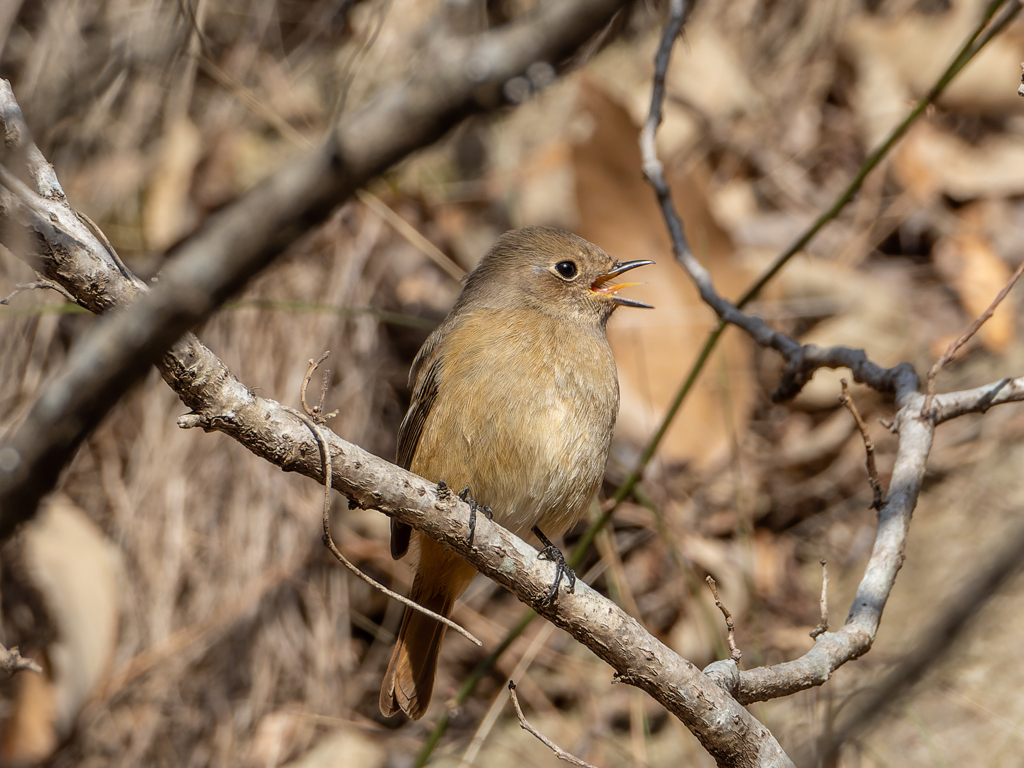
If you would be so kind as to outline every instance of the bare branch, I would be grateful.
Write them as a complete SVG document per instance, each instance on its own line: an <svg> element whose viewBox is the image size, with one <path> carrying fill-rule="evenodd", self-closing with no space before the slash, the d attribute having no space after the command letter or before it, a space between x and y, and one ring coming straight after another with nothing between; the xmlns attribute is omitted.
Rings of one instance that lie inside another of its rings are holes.
<svg viewBox="0 0 1024 768"><path fill-rule="evenodd" d="M30 283L16 284L14 291L4 298L0 300L0 305L9 305L12 299L20 293L25 291L45 289L53 290L59 293L71 302L75 302L74 297L60 285L49 280L40 278Z"/></svg>
<svg viewBox="0 0 1024 768"><path fill-rule="evenodd" d="M552 741L535 728L527 721L519 703L514 681L509 680L508 688L521 728L533 735L553 752L557 758L581 768L597 768L591 764L578 758L559 747Z"/></svg>
<svg viewBox="0 0 1024 768"><path fill-rule="evenodd" d="M772 395L773 401L779 402L795 397L818 368L850 367L856 381L868 384L879 391L897 394L918 388L918 379L911 366L904 364L891 369L884 369L869 361L863 351L840 347L822 349L812 345L802 345L785 335L772 330L762 318L745 314L718 294L707 271L694 256L685 236L682 222L672 200L671 191L664 177L663 166L656 153L655 136L662 119L662 104L664 97L664 82L673 43L685 19L690 4L675 0L672 5L673 12L655 59L656 67L651 109L640 136L644 174L654 189L671 238L676 259L693 280L703 301L714 310L722 321L742 328L761 346L777 350L787 362L788 366L777 389Z"/></svg>
<svg viewBox="0 0 1024 768"><path fill-rule="evenodd" d="M971 338L977 333L987 320L991 318L997 308L1024 272L1024 261L1017 268L1007 283L1000 291L985 311L977 318L971 324L960 336L951 343L929 371L927 378L927 392L925 401L923 406L922 415L929 415L935 394L936 378L939 372L954 359L955 353Z"/></svg>
<svg viewBox="0 0 1024 768"><path fill-rule="evenodd" d="M716 605L722 613L726 623L727 631L727 640L730 651L730 660L738 664L742 657L742 653L738 648L735 641L735 627L732 616L720 598L717 589L716 581L710 575L706 577L706 581L712 593Z"/></svg>
<svg viewBox="0 0 1024 768"><path fill-rule="evenodd" d="M845 379L840 379L842 393L839 400L851 412L864 443L866 454L866 464L869 482L873 492L873 500L869 508L878 510L883 500L883 494L878 478L878 474L874 456L874 445L868 433L866 424L860 414L855 403L849 393L848 385ZM827 582L827 572L825 578Z"/></svg>
<svg viewBox="0 0 1024 768"><path fill-rule="evenodd" d="M316 438L321 458L321 480L324 485L324 494L322 511L323 543L335 558L358 578L389 597L412 609L420 612L447 626L465 637L479 647L484 646L482 642L467 630L449 618L425 608L412 600L387 588L363 572L342 553L333 540L330 523L330 513L333 470L329 471L331 464L329 445L321 427L324 418L316 415L322 411L323 393L318 407L310 408L305 404L305 388L314 371L327 357L329 353L324 353L317 361L311 361L302 386L302 403L306 414L295 412ZM323 391L326 392L326 375Z"/></svg>
<svg viewBox="0 0 1024 768"><path fill-rule="evenodd" d="M44 669L34 660L21 656L18 646L14 646L9 649L0 644L0 670L10 676L21 671L31 671L35 673L42 674Z"/></svg>
<svg viewBox="0 0 1024 768"><path fill-rule="evenodd" d="M936 395L928 415L938 424L967 413L984 413L993 406L1014 402L1024 401L1024 377L1007 378L969 390Z"/></svg>
<svg viewBox="0 0 1024 768"><path fill-rule="evenodd" d="M821 559L820 563L822 567L822 585L820 601L820 614L821 618L817 627L809 633L812 639L816 639L821 635L828 631L829 619L827 594L828 586L828 573L826 560Z"/></svg>
<svg viewBox="0 0 1024 768"><path fill-rule="evenodd" d="M1009 537L1009 543L983 559L984 564L960 591L950 599L937 620L923 632L914 646L879 683L865 692L859 693L846 710L849 715L831 731L831 737L821 753L826 756L822 764L829 765L828 756L834 755L842 743L857 735L884 713L930 671L934 670L938 662L963 635L979 612L1002 586L1024 569L1024 527L1018 527Z"/></svg>

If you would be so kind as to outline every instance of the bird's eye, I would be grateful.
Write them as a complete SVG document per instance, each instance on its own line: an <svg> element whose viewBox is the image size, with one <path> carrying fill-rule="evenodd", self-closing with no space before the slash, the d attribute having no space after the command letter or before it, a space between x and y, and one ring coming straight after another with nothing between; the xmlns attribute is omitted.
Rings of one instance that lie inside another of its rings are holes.
<svg viewBox="0 0 1024 768"><path fill-rule="evenodd" d="M567 260L556 263L555 268L556 272L563 278L567 280L571 280L577 275L578 271L577 265L572 261Z"/></svg>

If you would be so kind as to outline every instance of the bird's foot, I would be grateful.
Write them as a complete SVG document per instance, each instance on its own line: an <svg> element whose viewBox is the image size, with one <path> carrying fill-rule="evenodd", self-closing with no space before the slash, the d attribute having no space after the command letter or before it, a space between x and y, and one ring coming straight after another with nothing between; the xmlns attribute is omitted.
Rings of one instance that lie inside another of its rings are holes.
<svg viewBox="0 0 1024 768"><path fill-rule="evenodd" d="M548 606L553 604L557 598L559 587L564 577L567 581L566 590L570 593L575 593L576 574L568 565L562 553L541 531L539 527L535 526L531 529L545 547L539 551L538 557L554 562L556 566L556 572L554 581L548 592L537 601L541 606Z"/></svg>
<svg viewBox="0 0 1024 768"><path fill-rule="evenodd" d="M478 509L484 513L488 519L493 519L493 512L490 506L478 504L470 495L470 489L467 485L459 494L459 498L470 506L469 531L467 538L467 542L471 547L474 541L476 522L476 516Z"/></svg>

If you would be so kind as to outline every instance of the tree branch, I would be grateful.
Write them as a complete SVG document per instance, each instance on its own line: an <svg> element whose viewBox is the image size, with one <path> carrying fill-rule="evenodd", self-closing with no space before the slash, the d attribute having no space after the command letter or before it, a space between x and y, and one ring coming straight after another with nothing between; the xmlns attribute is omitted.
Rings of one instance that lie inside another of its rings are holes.
<svg viewBox="0 0 1024 768"><path fill-rule="evenodd" d="M310 227L351 196L355 190L414 151L435 141L468 115L501 106L503 84L538 61L561 62L603 28L624 5L624 0L576 0L543 4L527 18L475 38L434 40L433 65L416 73L409 83L385 89L365 107L342 120L324 144L291 162L209 220L175 252L155 289L150 292L122 266L116 254L68 204L52 169L35 147L8 83L0 84L0 116L6 131L5 173L0 174L0 239L29 260L42 274L60 284L94 312L133 303L129 311L110 314L73 350L60 376L50 383L5 449L7 460L0 463L0 541L33 514L40 498L53 488L61 470L82 440L126 390L155 363L190 408L199 413L216 410L205 387L209 383L224 384L229 375L188 331ZM227 384L233 396L240 384ZM61 268L73 259L75 269Z"/></svg>
<svg viewBox="0 0 1024 768"><path fill-rule="evenodd" d="M9 649L0 644L0 670L9 676L21 671L31 671L38 674L43 674L43 669L34 659L22 657L18 647L14 646Z"/></svg>
<svg viewBox="0 0 1024 768"><path fill-rule="evenodd" d="M465 542L470 508L450 494L440 496L430 483L322 429L332 468L331 481L354 505L376 508L429 534L579 640L614 668L617 678L645 690L682 720L721 765L791 765L773 736L738 704L778 697L824 682L837 667L869 650L888 594L901 564L911 512L916 502L936 422L1024 397L1024 380L1007 380L987 388L935 397L933 421L919 418L922 401L915 371L906 364L887 370L873 364L857 349L803 347L753 318L750 332L789 357L795 386L818 365L850 366L858 380L897 395L899 446L888 500L880 507L875 547L845 627L820 635L810 653L793 662L740 673L735 697L658 641L619 608L582 583L553 606L535 606L552 580L554 565L537 559L535 550L488 519L479 519L472 548ZM145 370L147 357L173 341L189 318L199 318L273 254L273 249L238 232L243 216L264 214L286 228L321 210L332 194L348 189L356 172L370 173L372 153L348 164L355 141L372 122L361 112L331 146L312 152L298 165L315 177L305 185L292 167L275 176L283 188L263 185L212 222L184 247L155 292L97 329L96 340L75 350L69 361L70 372L44 393L26 425L61 428L63 443L26 443L22 430L0 452L0 535L6 534L33 509L16 503L39 497L47 485L26 490L20 472L35 466L32 480L55 481L66 446L103 415L81 410L117 388L109 383ZM31 139L15 130L14 153L3 157L6 164L21 158L44 179L31 189L15 174L4 175L0 199L0 224L32 244L27 260L96 312L133 302L145 292L145 286L125 270L107 244L68 205L26 144ZM295 411L252 393L194 336L187 334L158 360L162 374L192 411L179 419L180 427L221 431L283 469L322 480L321 445ZM498 43L519 44L532 51L562 49L551 38L577 16L554 10L512 32L494 33L473 49L483 59L461 58L462 67L486 61ZM419 136L434 136L459 110L443 104L433 123L422 116L430 106L412 98L400 111L387 98L367 108L382 119L397 120L406 112L420 110ZM0 113L10 136L17 121L9 86L0 92ZM572 13L600 9L610 15L612 3L577 0ZM118 345L128 344L141 359L126 364ZM463 109L478 108L476 96L467 92ZM279 200L287 191L299 195L301 202ZM499 80L483 80L484 92ZM512 65L494 75L500 80Z"/></svg>
<svg viewBox="0 0 1024 768"><path fill-rule="evenodd" d="M481 572L501 584L556 625L567 631L612 666L618 679L644 689L682 720L722 766L792 766L773 737L729 694L654 637L611 601L580 582L575 593L562 595L555 606L534 605L537 598L545 594L553 578L554 564L538 559L535 549L486 518L478 519L472 548L467 543L469 506L451 494L438 495L436 486L320 428L330 456L333 484L354 506L375 508L421 530L456 551ZM232 437L253 452L287 471L298 472L318 481L323 481L322 446L296 411L256 395L234 377L221 361L190 333L163 356L160 367L165 379L192 410L177 421L181 427L217 430ZM75 249L52 248L54 242L73 242L69 234L57 231L55 241L36 233L39 245L32 260L86 304L96 308L114 304L111 295L129 299L142 290L141 284L122 274L98 238L88 232L74 232ZM2 522L8 531L20 517L9 492L3 497ZM0 472L12 454L11 444L0 450ZM84 274L95 275L103 268L102 281L85 279ZM93 374L106 372L94 362ZM62 218L73 226L76 217Z"/></svg>
<svg viewBox="0 0 1024 768"><path fill-rule="evenodd" d="M706 670L745 704L785 696L826 682L838 667L866 653L872 645L886 601L902 563L910 520L918 498L936 424L964 413L986 410L990 405L1024 399L1024 379L1006 380L971 391L937 396L927 416L921 417L925 396L919 392L920 380L909 362L886 369L870 361L864 351L841 347L824 348L800 344L784 334L772 330L762 318L750 316L718 294L706 269L698 262L690 249L655 147L655 136L662 119L664 81L673 45L688 12L684 0L672 0L672 12L657 52L651 110L640 137L644 173L656 193L677 260L695 283L704 302L716 312L722 322L738 326L762 347L776 349L788 363L772 399L777 402L796 396L818 368L849 368L856 380L880 392L894 394L898 410L894 428L899 433L898 448L887 500L878 506L878 525L873 550L845 625L835 632L820 631L815 638L815 646L798 660L741 672L738 681L726 674L721 661ZM937 96L960 67L1020 11L1020 2L1011 2L985 32L985 28L1000 3L996 2L926 99ZM892 134L886 148L907 128L910 118ZM851 196L852 191L829 212L834 215ZM786 261L779 260L768 277Z"/></svg>

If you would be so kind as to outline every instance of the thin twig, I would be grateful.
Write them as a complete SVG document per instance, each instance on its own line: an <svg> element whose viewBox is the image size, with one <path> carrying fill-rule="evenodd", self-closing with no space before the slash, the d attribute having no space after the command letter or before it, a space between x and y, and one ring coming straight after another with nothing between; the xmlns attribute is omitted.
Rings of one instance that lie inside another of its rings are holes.
<svg viewBox="0 0 1024 768"><path fill-rule="evenodd" d="M306 400L306 394L307 388L315 371L329 356L330 352L325 351L316 361L310 359L308 368L303 380L300 391L300 402L303 409L308 416L312 418L318 423L322 423L323 419L320 415L322 408L323 398L326 392L326 378L322 388L321 399L319 405L310 407Z"/></svg>
<svg viewBox="0 0 1024 768"><path fill-rule="evenodd" d="M787 370L772 397L775 402L791 399L800 391L818 367L849 367L857 381L869 384L880 392L894 392L898 396L911 384L916 391L918 385L901 366L886 370L872 363L860 352L837 347L822 351L810 345L800 345L784 335L772 331L761 318L748 316L741 311L796 253L800 252L817 234L854 196L866 177L971 59L1021 11L1021 0L1008 3L998 18L992 19L1004 0L990 2L979 24L961 47L945 71L909 114L867 158L851 181L830 206L786 251L782 253L735 305L721 298L714 289L707 272L693 256L685 239L681 222L676 212L655 150L654 137L662 118L663 82L678 24L686 10L679 0L674 0L672 16L655 59L656 69L650 116L639 138L645 174L656 191L669 231L677 259L694 280L704 301L719 315L720 325L709 337L687 381L694 378L714 348L726 324L734 324L745 330L759 345L776 349L788 362Z"/></svg>
<svg viewBox="0 0 1024 768"><path fill-rule="evenodd" d="M323 543L337 560L361 580L408 607L430 617L461 634L476 645L481 648L484 644L468 631L450 619L427 609L411 600L387 588L364 573L343 555L334 542L330 527L330 515L332 480L333 472L331 467L329 446L316 413L305 402L305 389L315 370L328 356L330 352L325 352L317 361L310 360L310 366L304 379L301 398L305 414L298 411L294 411L312 432L316 439L321 455L323 471L324 496L322 513Z"/></svg>
<svg viewBox="0 0 1024 768"><path fill-rule="evenodd" d="M868 433L866 425L849 393L848 385L845 379L840 379L842 393L839 400L852 414L863 441L866 453L866 464L869 482L873 492L873 499L869 509L879 509L883 501L883 495L878 475L874 454L874 445Z"/></svg>
<svg viewBox="0 0 1024 768"><path fill-rule="evenodd" d="M57 283L41 278L30 283L16 284L13 292L4 298L0 300L0 305L9 305L11 300L20 293L26 291L42 289L48 289L56 291L66 298L70 302L77 303L76 299L65 289Z"/></svg>
<svg viewBox="0 0 1024 768"><path fill-rule="evenodd" d="M0 669L9 676L21 671L31 671L40 674L44 673L42 667L34 660L21 656L18 646L14 646L9 649L0 644Z"/></svg>
<svg viewBox="0 0 1024 768"><path fill-rule="evenodd" d="M517 714L521 728L533 735L550 749L559 759L581 768L596 768L596 767L565 751L541 733L527 721L519 703L514 682L509 679L508 688L511 699Z"/></svg>
<svg viewBox="0 0 1024 768"><path fill-rule="evenodd" d="M811 638L816 639L822 634L828 631L828 620L829 622L827 593L828 587L828 577L827 564L825 559L821 559L820 563L822 567L822 587L820 601L821 618L817 627L809 633Z"/></svg>
<svg viewBox="0 0 1024 768"><path fill-rule="evenodd" d="M927 393L921 413L922 418L927 418L931 412L932 402L935 396L936 378L939 372L954 359L955 353L971 338L978 332L984 323L993 316L994 312L1024 272L1024 261L1022 261L1006 284L1001 290L986 310L956 339L951 343L929 371L927 378Z"/></svg>
<svg viewBox="0 0 1024 768"><path fill-rule="evenodd" d="M727 632L727 640L730 651L730 659L738 664L742 657L742 653L738 648L735 641L735 626L731 614L719 597L716 581L710 575L706 577L706 581L712 593L716 605L722 613L726 622Z"/></svg>
<svg viewBox="0 0 1024 768"><path fill-rule="evenodd" d="M465 276L466 271L425 237L414 227L406 221L376 196L364 189L356 190L356 195L361 202L386 221L411 244L419 250L456 281L460 281Z"/></svg>

